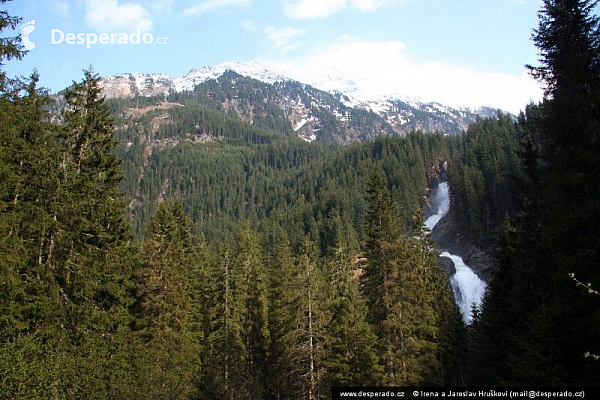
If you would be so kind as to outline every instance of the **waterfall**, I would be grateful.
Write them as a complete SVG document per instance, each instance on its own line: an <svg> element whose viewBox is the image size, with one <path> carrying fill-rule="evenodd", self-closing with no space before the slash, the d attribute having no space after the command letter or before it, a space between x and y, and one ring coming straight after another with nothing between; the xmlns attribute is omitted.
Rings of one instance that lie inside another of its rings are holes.
<svg viewBox="0 0 600 400"><path fill-rule="evenodd" d="M428 229L432 230L442 218L446 215L449 210L450 205L449 188L447 181L439 184L438 188L433 195L431 199L432 204L437 207L437 212L426 220L424 224Z"/></svg>
<svg viewBox="0 0 600 400"><path fill-rule="evenodd" d="M441 256L450 258L454 264L456 271L450 281L453 291L455 301L461 312L464 322L469 325L472 321L472 305L480 306L482 300L486 290L487 284L474 273L471 268L466 265L460 256L453 255L444 250L440 255ZM442 182L438 187L431 198L432 205L436 213L428 218L423 225L432 230L437 224L449 211L450 205L449 187L447 182Z"/></svg>
<svg viewBox="0 0 600 400"><path fill-rule="evenodd" d="M441 256L450 258L454 264L456 272L450 280L456 302L459 307L465 323L470 324L472 321L472 314L471 309L473 305L479 306L483 298L487 286L485 282L480 279L464 262L460 256L452 255L446 251L441 253Z"/></svg>

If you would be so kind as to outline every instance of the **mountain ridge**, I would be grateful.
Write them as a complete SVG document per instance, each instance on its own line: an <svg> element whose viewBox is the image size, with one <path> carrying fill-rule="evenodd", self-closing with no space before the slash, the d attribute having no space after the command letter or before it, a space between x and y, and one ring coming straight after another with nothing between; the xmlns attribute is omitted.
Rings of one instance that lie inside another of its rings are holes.
<svg viewBox="0 0 600 400"><path fill-rule="evenodd" d="M168 96L175 93L190 92L210 81L217 81L231 71L235 74L228 77L228 96L235 99L225 99L219 104L214 104L218 109L232 107L232 103L241 102L240 96L248 96L248 92L240 93L235 87L236 75L268 85L280 93L275 103L286 115L293 131L306 141L311 141L325 138L321 132L325 120L329 121L330 130L328 139L340 142L364 141L380 134L396 134L403 135L412 130L436 131L451 135L460 133L479 117L495 116L499 110L487 107L475 109L450 107L437 102L423 102L416 99L386 93L366 80L359 81L338 71L326 70L315 73L308 71L303 72L291 66L273 66L254 61L245 63L233 61L213 66L206 66L190 70L186 75L176 78L160 73L124 73L102 78L101 85L107 98L129 98L139 96ZM349 118L370 119L365 125L370 128L366 131L355 123L354 129L349 128ZM262 89L258 83L253 90L267 92L272 89ZM253 116L239 116L252 122Z"/></svg>

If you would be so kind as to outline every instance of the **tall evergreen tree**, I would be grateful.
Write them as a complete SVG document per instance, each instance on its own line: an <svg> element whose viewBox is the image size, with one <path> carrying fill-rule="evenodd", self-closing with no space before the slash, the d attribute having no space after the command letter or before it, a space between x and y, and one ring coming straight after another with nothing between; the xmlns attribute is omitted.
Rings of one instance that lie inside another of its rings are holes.
<svg viewBox="0 0 600 400"><path fill-rule="evenodd" d="M135 334L140 344L138 349L140 378L145 383L142 390L145 398L189 398L194 392L200 370L200 344L201 328L193 313L195 309L192 294L192 265L198 261L194 259L194 241L191 231L191 222L185 215L180 201L176 199L161 203L147 229L146 237L141 256L141 265L136 274L138 302L135 306Z"/></svg>
<svg viewBox="0 0 600 400"><path fill-rule="evenodd" d="M96 396L108 397L122 396L130 392L133 377L129 363L131 349L127 339L127 328L130 321L129 313L132 252L128 227L122 212L123 207L117 187L119 180L119 165L111 151L114 146L111 118L91 118L83 123L89 133L90 143L108 163L90 161L89 166L95 168L96 173L76 176L70 172L71 159L67 141L78 134L71 124L58 128L49 126L47 117L42 110L46 101L36 88L37 78L34 74L23 98L14 97L11 118L15 118L13 128L7 132L14 150L22 150L11 155L14 175L8 193L13 211L3 214L12 218L12 235L23 244L20 265L12 264L20 273L23 291L19 300L26 323L19 324L21 331L10 344L27 352L14 352L31 360L30 366L43 365L21 383L30 387L41 396L64 398ZM100 91L96 91L80 109L82 113L108 116L108 108L96 99ZM17 368L11 372L28 376ZM96 145L100 136L105 146ZM102 179L111 175L111 180Z"/></svg>
<svg viewBox="0 0 600 400"><path fill-rule="evenodd" d="M374 173L369 181L368 200L370 206L365 228L367 237L364 252L368 262L361 280L363 293L369 304L369 318L378 337L378 353L383 369L383 383L390 385L410 385L439 384L450 380L447 375L453 374L456 359L449 356L461 328L461 323L457 321L457 311L452 301L449 285L438 267L433 245L423 230L423 218L418 214L415 220L416 231L407 236L401 234L397 228L396 215L389 193L380 174Z"/></svg>
<svg viewBox="0 0 600 400"><path fill-rule="evenodd" d="M376 351L377 338L372 328L367 322L367 306L358 294L358 287L355 277L357 271L353 269L347 248L340 235L338 234L335 247L330 250L331 255L328 261L328 265L331 293L330 312L332 316L330 324L326 359L325 364L329 383L334 386L369 385L373 386L379 382L381 369Z"/></svg>
<svg viewBox="0 0 600 400"><path fill-rule="evenodd" d="M10 83L11 83L2 67L5 60L17 59L21 60L25 53L21 44L21 39L20 35L12 37L0 37L0 99L10 92ZM7 10L0 10L0 33L8 28L15 30L22 19L18 17L10 15ZM1 5L13 0L0 0Z"/></svg>
<svg viewBox="0 0 600 400"><path fill-rule="evenodd" d="M369 309L369 320L372 324L377 325L387 318L391 304L389 302L391 276L394 272L387 268L385 261L388 256L387 252L388 248L387 244L392 243L400 234L397 214L384 178L379 171L373 170L368 185L367 192L369 208L367 212L365 227L366 236L365 253L368 263L361 278L361 288Z"/></svg>
<svg viewBox="0 0 600 400"><path fill-rule="evenodd" d="M66 322L83 360L81 368L89 378L90 390L103 390L102 386L122 385L113 390L130 390L130 384L122 379L130 378L125 370L129 358L126 335L131 318L129 311L131 303L132 268L135 256L130 228L123 214L124 202L118 187L121 180L120 163L113 152L117 144L114 138L114 127L109 108L104 101L99 84L99 78L90 71L85 71L83 80L67 89L65 96L67 108L64 112L65 123L60 132L61 156L59 167L59 196L52 214L53 226L49 232L46 262L50 268L54 268L66 312Z"/></svg>
<svg viewBox="0 0 600 400"><path fill-rule="evenodd" d="M240 276L235 270L235 263L231 260L230 249L223 248L217 264L209 273L210 285L210 297L208 307L208 314L209 323L205 330L205 344L202 349L204 370L200 384L202 397L209 398L238 399L248 398L249 394L248 389L247 363L248 359L244 338L244 305L236 295L235 291L239 284L238 280Z"/></svg>
<svg viewBox="0 0 600 400"><path fill-rule="evenodd" d="M3 67L5 60L18 59L22 58L24 54L20 45L20 37L0 37L0 123L1 129L0 146L0 252L2 256L0 262L0 290L2 294L1 311L2 317L1 328L9 328L14 322L9 321L19 313L12 308L15 303L17 293L21 290L21 283L19 277L26 260L24 238L14 229L20 225L20 219L15 202L19 203L19 188L23 188L25 179L22 175L28 171L24 167L24 161L19 159L19 155L27 141L27 137L22 131L20 124L24 121L23 109L18 103L24 100L19 97L18 93L24 86L9 82ZM0 10L0 34L7 28L15 29L21 19L11 15L5 10ZM28 91L28 97L32 97L30 114L41 113L42 102L35 100L40 98L35 87L37 77L31 81L33 88ZM30 124L40 123L39 119L31 119ZM40 129L36 129L36 134L28 136L36 136ZM9 338L5 330L3 337ZM2 0L1 5L8 1Z"/></svg>
<svg viewBox="0 0 600 400"><path fill-rule="evenodd" d="M318 265L318 259L315 245L306 238L304 244L298 256L295 276L290 288L291 292L290 304L293 308L289 310L292 329L279 339L284 347L284 358L287 364L288 375L293 385L291 398L321 399L327 397L329 388L325 386L325 350L329 339L327 330L331 317L328 306L328 289L321 270Z"/></svg>
<svg viewBox="0 0 600 400"><path fill-rule="evenodd" d="M56 196L57 166L57 151L56 130L48 124L45 112L41 110L48 102L47 96L37 88L38 75L33 73L29 83L19 83L26 95L0 99L4 103L0 112L2 128L0 151L0 168L2 192L0 200L0 253L0 286L3 294L0 303L3 315L0 327L4 350L0 360L3 391L14 396L24 395L23 390L28 387L40 396L49 395L60 385L59 371L62 367L50 368L43 366L56 365L58 358L56 348L66 336L64 330L56 329L64 320L63 308L60 300L57 282L53 273L46 263L46 235L52 223L50 213ZM45 346L46 340L54 343ZM62 363L66 365L67 361L63 358Z"/></svg>
<svg viewBox="0 0 600 400"><path fill-rule="evenodd" d="M600 124L600 26L598 16L593 13L598 1L572 0L546 0L539 14L540 23L532 38L540 51L540 67L530 67L534 76L546 85L546 100L537 107L528 109L521 119L522 155L529 181L521 191L521 214L507 225L507 233L500 256L500 269L490 286L476 334L480 359L492 360L499 356L502 361L485 364L478 383L503 384L532 384L557 385L594 384L600 370L598 364L583 358L584 353L595 345L600 331L598 307L579 293L568 275L573 271L587 282L596 282L600 277L598 266L600 244L597 232L597 222L600 218L596 177L599 171L595 158L600 146L598 131ZM500 343L497 349L490 348L489 343Z"/></svg>
<svg viewBox="0 0 600 400"><path fill-rule="evenodd" d="M271 338L269 353L270 358L269 367L269 391L272 396L279 399L293 398L296 394L294 386L295 377L290 367L291 362L288 358L291 354L288 349L285 339L286 335L294 330L296 325L295 316L292 312L296 306L297 287L296 282L296 263L286 234L281 227L276 225L273 230L272 247L272 255L268 264L270 280L270 300L269 315Z"/></svg>
<svg viewBox="0 0 600 400"><path fill-rule="evenodd" d="M243 340L245 344L245 353L247 357L245 364L247 370L246 375L248 379L246 385L251 397L261 397L266 391L265 383L267 368L267 360L270 337L268 319L268 285L265 266L262 259L262 250L258 241L258 237L252 231L247 221L238 235L238 241L239 249L237 254L235 271L239 275L234 295L243 305Z"/></svg>
<svg viewBox="0 0 600 400"><path fill-rule="evenodd" d="M397 213L391 199L391 196L383 177L378 171L374 170L369 181L367 191L369 207L367 215L365 228L367 239L364 248L364 254L368 260L361 278L361 289L369 308L369 321L373 326L378 337L378 354L383 367L385 385L399 383L398 371L401 367L395 354L398 349L399 321L394 322L394 310L399 305L400 297L399 266L397 262L399 249L403 244L399 240L400 231L397 220Z"/></svg>

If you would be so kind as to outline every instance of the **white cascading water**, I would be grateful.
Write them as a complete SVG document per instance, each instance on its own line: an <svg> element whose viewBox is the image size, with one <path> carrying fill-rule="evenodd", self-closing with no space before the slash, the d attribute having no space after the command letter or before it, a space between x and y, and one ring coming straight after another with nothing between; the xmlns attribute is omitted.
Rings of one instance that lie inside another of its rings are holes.
<svg viewBox="0 0 600 400"><path fill-rule="evenodd" d="M437 206L437 210L436 214L431 215L424 223L427 228L431 230L435 227L440 220L446 215L450 208L450 204L449 187L447 181L439 184L438 188L432 196L431 199L431 203Z"/></svg>
<svg viewBox="0 0 600 400"><path fill-rule="evenodd" d="M485 282L480 279L464 262L460 256L452 255L446 251L441 253L441 256L448 257L453 261L456 271L451 280L451 284L456 302L459 307L465 323L470 324L472 321L472 305L480 306L482 300L487 286Z"/></svg>
<svg viewBox="0 0 600 400"><path fill-rule="evenodd" d="M476 275L464 262L460 256L453 255L446 251L443 251L440 256L448 257L453 261L456 271L452 277L450 282L453 289L455 300L461 312L464 322L469 325L472 321L472 305L480 306L482 300L486 290L487 284ZM432 230L439 221L449 212L450 202L449 189L447 181L439 184L438 188L431 198L432 205L437 206L437 212L426 220L424 224L428 229Z"/></svg>

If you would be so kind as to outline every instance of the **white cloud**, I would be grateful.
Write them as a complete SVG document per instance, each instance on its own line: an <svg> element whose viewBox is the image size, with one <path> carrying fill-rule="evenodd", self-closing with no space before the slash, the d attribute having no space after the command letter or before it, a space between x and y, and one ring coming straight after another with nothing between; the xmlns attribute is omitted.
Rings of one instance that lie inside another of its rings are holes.
<svg viewBox="0 0 600 400"><path fill-rule="evenodd" d="M294 44L290 43L293 39L305 32L303 29L288 27L277 29L272 26L267 26L264 30L264 32L268 41L272 42L272 49L277 50L288 51L298 47L298 44Z"/></svg>
<svg viewBox="0 0 600 400"><path fill-rule="evenodd" d="M216 9L223 8L231 6L243 7L249 5L251 2L251 0L205 0L192 7L187 8L182 12L186 15L192 15L197 16Z"/></svg>
<svg viewBox="0 0 600 400"><path fill-rule="evenodd" d="M443 104L468 107L489 106L516 113L532 100L536 101L541 99L542 91L536 81L532 79L525 70L518 76L505 73L487 73L460 66L450 65L441 61L420 62L411 57L405 44L399 41L377 42L363 41L348 37L343 37L335 44L317 51L305 61L300 61L307 69L318 70L330 68L358 78L357 82L363 82L365 86L358 89L364 92L384 87L387 93L402 96L413 96L429 101L437 101Z"/></svg>
<svg viewBox="0 0 600 400"><path fill-rule="evenodd" d="M255 28L255 24L253 20L246 18L248 19L245 19L240 23L241 27L248 31L253 31Z"/></svg>
<svg viewBox="0 0 600 400"><path fill-rule="evenodd" d="M56 1L49 7L51 11L60 14L64 16L68 16L69 14L69 3L66 1Z"/></svg>
<svg viewBox="0 0 600 400"><path fill-rule="evenodd" d="M295 19L309 19L326 17L348 7L355 8L361 11L373 11L385 5L390 4L398 3L400 0L289 0L285 2L284 10L287 17Z"/></svg>
<svg viewBox="0 0 600 400"><path fill-rule="evenodd" d="M153 22L147 10L137 3L129 3L119 4L119 0L86 0L86 8L85 21L91 27L100 31L114 31L118 30L133 31L139 29L142 31L147 31L151 30L153 26Z"/></svg>
<svg viewBox="0 0 600 400"><path fill-rule="evenodd" d="M377 9L381 7L387 3L392 3L392 1L386 0L352 0L352 4L357 8L362 11L372 11Z"/></svg>
<svg viewBox="0 0 600 400"><path fill-rule="evenodd" d="M319 18L328 16L344 8L347 4L347 0L298 0L296 1L285 3L285 13L287 17L297 19Z"/></svg>
<svg viewBox="0 0 600 400"><path fill-rule="evenodd" d="M151 3L150 6L154 11L161 12L172 11L172 7L174 3L174 0L156 0Z"/></svg>

